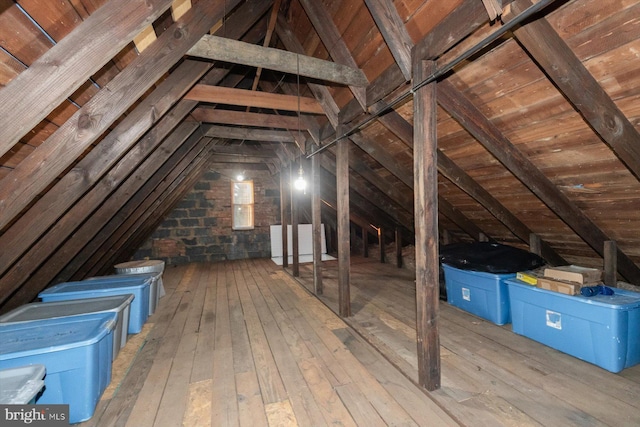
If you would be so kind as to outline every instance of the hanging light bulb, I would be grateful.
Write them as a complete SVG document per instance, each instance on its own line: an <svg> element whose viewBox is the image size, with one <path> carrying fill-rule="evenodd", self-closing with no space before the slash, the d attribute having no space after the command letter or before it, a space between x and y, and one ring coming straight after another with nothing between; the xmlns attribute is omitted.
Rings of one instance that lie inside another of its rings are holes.
<svg viewBox="0 0 640 427"><path fill-rule="evenodd" d="M236 176L236 180L239 182L240 182L244 181L245 177L244 178L244 173L240 173Z"/></svg>
<svg viewBox="0 0 640 427"><path fill-rule="evenodd" d="M298 190L304 191L305 190L307 185L306 181L304 177L304 172L302 166L300 166L299 170L299 174L298 178L294 181L294 187Z"/></svg>

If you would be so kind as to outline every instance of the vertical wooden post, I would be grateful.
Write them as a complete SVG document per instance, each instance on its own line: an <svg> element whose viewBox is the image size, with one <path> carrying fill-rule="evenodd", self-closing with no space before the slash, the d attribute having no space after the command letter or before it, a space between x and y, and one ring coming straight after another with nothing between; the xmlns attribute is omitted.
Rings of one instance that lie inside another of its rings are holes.
<svg viewBox="0 0 640 427"><path fill-rule="evenodd" d="M604 274L603 281L605 285L614 287L617 286L617 245L615 241L604 241Z"/></svg>
<svg viewBox="0 0 640 427"><path fill-rule="evenodd" d="M311 158L312 192L312 225L313 247L313 274L314 294L319 295L323 294L322 272L321 261L322 263L321 240L321 207L320 184L320 153Z"/></svg>
<svg viewBox="0 0 640 427"><path fill-rule="evenodd" d="M363 245L362 250L363 248L363 256L364 258L368 258L369 254L368 245L368 236L367 229L366 227L362 227Z"/></svg>
<svg viewBox="0 0 640 427"><path fill-rule="evenodd" d="M350 251L349 218L349 146L350 142L347 138L337 142L336 159L337 201L338 250L338 258L339 314L343 317L347 317L351 316L350 294L350 286L349 282L350 274Z"/></svg>
<svg viewBox="0 0 640 427"><path fill-rule="evenodd" d="M402 268L403 263L402 254L402 238L400 230L397 226L395 229L395 238L396 260L396 264L397 268Z"/></svg>
<svg viewBox="0 0 640 427"><path fill-rule="evenodd" d="M531 252L540 256L542 251L542 241L539 235L538 235L534 233L530 233L529 240L530 238L530 252Z"/></svg>
<svg viewBox="0 0 640 427"><path fill-rule="evenodd" d="M378 227L378 237L379 249L380 263L385 263L385 244L384 231L382 227Z"/></svg>
<svg viewBox="0 0 640 427"><path fill-rule="evenodd" d="M443 245L447 245L451 243L451 233L448 229L444 229L442 233L442 241Z"/></svg>
<svg viewBox="0 0 640 427"><path fill-rule="evenodd" d="M354 246L357 239L356 229L354 225L350 223L349 227L350 235L350 244ZM353 248L354 247L350 248L353 249Z"/></svg>
<svg viewBox="0 0 640 427"><path fill-rule="evenodd" d="M292 274L295 278L299 276L299 236L298 221L299 223L298 213L299 195L297 190L291 185L291 205L292 245ZM297 178L297 171L290 170L291 183Z"/></svg>
<svg viewBox="0 0 640 427"><path fill-rule="evenodd" d="M290 185L288 177L289 173L289 166L282 166L280 173L281 216L282 234L282 253L283 259L282 264L283 268L288 268L288 227L287 214L290 191Z"/></svg>
<svg viewBox="0 0 640 427"><path fill-rule="evenodd" d="M435 81L417 90L414 95L414 184L416 271L416 293L417 315L416 321L418 368L418 383L430 391L440 388L441 379L440 364L440 351L438 327L439 296L437 243L438 233L437 221L438 217L437 196L437 162L436 153L437 147L436 124L437 105L436 98L436 83ZM434 71L435 61L424 61L419 58L414 58L413 77L414 84L422 81Z"/></svg>

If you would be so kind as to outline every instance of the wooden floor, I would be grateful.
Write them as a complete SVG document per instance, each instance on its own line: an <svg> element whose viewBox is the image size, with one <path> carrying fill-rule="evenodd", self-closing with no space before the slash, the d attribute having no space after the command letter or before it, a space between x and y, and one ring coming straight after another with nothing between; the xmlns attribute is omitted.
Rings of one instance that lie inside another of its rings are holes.
<svg viewBox="0 0 640 427"><path fill-rule="evenodd" d="M140 334L133 335L114 363L111 385L104 393L93 417L81 426L195 426L322 426L326 425L365 426L455 426L459 424L426 393L417 387L328 308L270 260L249 260L209 264L195 264L165 269L164 280L166 294Z"/></svg>
<svg viewBox="0 0 640 427"><path fill-rule="evenodd" d="M498 326L441 302L439 322L441 354L442 387L429 395L464 426L640 426L640 365L626 369L617 375L513 333L510 325ZM410 378L417 378L417 364L415 337L415 288L413 272L387 264L380 264L377 259L352 258L351 277L351 296L353 317L346 319L347 323L370 342ZM320 299L337 312L337 262L323 262L324 294ZM312 266L304 263L301 267L299 280L308 290L312 289Z"/></svg>

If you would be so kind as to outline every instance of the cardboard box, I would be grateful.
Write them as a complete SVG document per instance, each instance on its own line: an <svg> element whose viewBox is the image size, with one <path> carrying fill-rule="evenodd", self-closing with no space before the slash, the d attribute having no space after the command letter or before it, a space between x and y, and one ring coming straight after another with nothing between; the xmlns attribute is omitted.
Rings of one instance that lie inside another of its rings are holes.
<svg viewBox="0 0 640 427"><path fill-rule="evenodd" d="M559 266L551 268L545 268L544 272L544 276L551 279L574 282L582 284L594 284L601 283L602 274L602 270L594 268L590 268L573 265L569 265L565 266Z"/></svg>
<svg viewBox="0 0 640 427"><path fill-rule="evenodd" d="M537 287L544 289L569 295L576 295L580 294L580 291L583 286L589 286L588 284L584 285L576 282L564 281L552 279L546 277L542 277L537 279Z"/></svg>

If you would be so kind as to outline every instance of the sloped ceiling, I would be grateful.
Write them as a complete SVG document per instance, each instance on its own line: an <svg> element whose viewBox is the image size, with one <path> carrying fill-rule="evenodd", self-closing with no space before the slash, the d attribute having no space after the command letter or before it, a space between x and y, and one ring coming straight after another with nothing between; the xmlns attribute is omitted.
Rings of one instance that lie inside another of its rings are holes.
<svg viewBox="0 0 640 427"><path fill-rule="evenodd" d="M190 0L60 0L0 1L0 259L0 311L29 301L50 283L102 273L131 254L208 167L230 168L238 162L257 163L277 175L280 169L320 149L323 178L322 196L328 206L335 206L335 142L349 136L353 223L400 228L410 237L413 228L412 163L412 99L411 57L435 60L439 110L437 120L440 230L455 239L489 239L526 247L533 232L540 238L543 255L551 262L601 266L605 246L615 241L619 277L640 286L640 2L621 0L528 1L488 0ZM257 55L242 55L250 50L226 45L234 39L258 47ZM278 48L273 64L263 47ZM530 7L541 9L529 17ZM304 55L290 57L284 51Z"/></svg>

